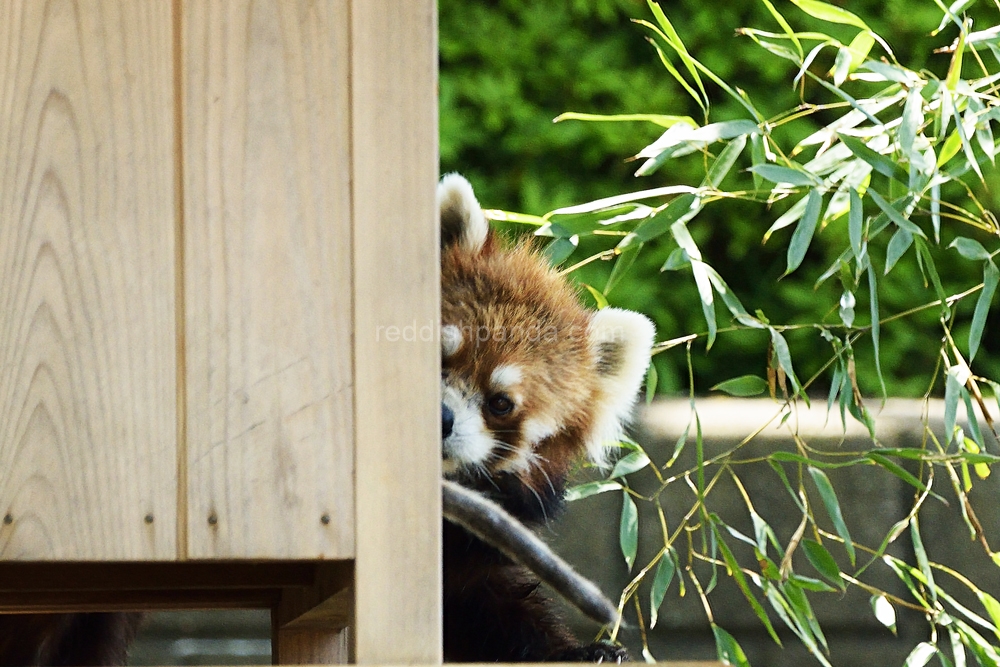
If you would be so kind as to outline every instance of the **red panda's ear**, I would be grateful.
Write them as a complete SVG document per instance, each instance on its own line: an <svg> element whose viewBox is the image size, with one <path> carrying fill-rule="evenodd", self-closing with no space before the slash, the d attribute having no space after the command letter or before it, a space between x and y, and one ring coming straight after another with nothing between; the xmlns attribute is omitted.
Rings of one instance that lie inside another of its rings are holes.
<svg viewBox="0 0 1000 667"><path fill-rule="evenodd" d="M437 190L437 198L440 212L441 242L442 249L459 244L466 250L473 252L481 250L486 242L489 230L487 221L468 181L459 174L452 173L444 176L439 183Z"/></svg>
<svg viewBox="0 0 1000 667"><path fill-rule="evenodd" d="M594 462L600 465L606 464L607 447L622 438L624 426L629 420L636 397L650 362L650 355L655 336L655 328L651 321L645 316L635 312L614 308L605 308L594 313L591 318L588 334L591 347L595 354L599 384L599 398L593 407L594 423L593 428L587 439L588 454Z"/></svg>

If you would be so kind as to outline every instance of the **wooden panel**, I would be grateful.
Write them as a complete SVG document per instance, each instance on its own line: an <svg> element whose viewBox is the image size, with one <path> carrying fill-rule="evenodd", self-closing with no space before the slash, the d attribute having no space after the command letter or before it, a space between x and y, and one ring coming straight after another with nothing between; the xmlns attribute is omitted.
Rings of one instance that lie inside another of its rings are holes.
<svg viewBox="0 0 1000 667"><path fill-rule="evenodd" d="M356 323L355 327L357 500L356 623L352 630L358 664L433 664L441 662L439 346L437 340L440 289L435 193L437 169L436 86L436 14L433 0L367 0L352 3L352 91L353 183ZM387 330L396 325L398 338Z"/></svg>
<svg viewBox="0 0 1000 667"><path fill-rule="evenodd" d="M174 272L175 197L172 158L173 132L170 1L4 1L0 3L0 363L0 551L2 559L161 559L175 557L176 458Z"/></svg>
<svg viewBox="0 0 1000 667"><path fill-rule="evenodd" d="M213 0L183 4L183 129L188 478L188 556L195 558L245 557L274 558L350 557L353 553L350 219L347 59L347 9L344 1Z"/></svg>

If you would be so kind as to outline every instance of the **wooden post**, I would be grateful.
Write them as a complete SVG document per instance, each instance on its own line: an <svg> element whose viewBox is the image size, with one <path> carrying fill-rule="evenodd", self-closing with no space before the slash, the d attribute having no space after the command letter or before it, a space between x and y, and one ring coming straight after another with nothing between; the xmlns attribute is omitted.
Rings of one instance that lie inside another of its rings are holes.
<svg viewBox="0 0 1000 667"><path fill-rule="evenodd" d="M351 3L351 86L355 293L356 519L357 532L355 624L352 629L357 664L436 664L441 662L440 486L439 351L440 284L436 222L437 139L436 94L436 12L434 0L365 0Z"/></svg>

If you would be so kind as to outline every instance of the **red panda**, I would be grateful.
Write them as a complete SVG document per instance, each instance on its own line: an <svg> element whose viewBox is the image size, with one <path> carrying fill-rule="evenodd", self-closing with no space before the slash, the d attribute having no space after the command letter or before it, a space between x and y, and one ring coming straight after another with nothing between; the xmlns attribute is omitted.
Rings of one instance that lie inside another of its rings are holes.
<svg viewBox="0 0 1000 667"><path fill-rule="evenodd" d="M135 636L142 619L141 613L76 613L63 614L0 615L0 666L71 665L125 665L128 648Z"/></svg>
<svg viewBox="0 0 1000 667"><path fill-rule="evenodd" d="M540 525L562 505L568 472L584 456L601 465L606 461L606 448L620 438L649 363L655 328L640 314L612 308L589 312L581 305L576 290L527 244L505 244L490 228L467 180L453 173L442 178L438 190L441 226L442 352L442 460L445 477L482 493L527 525ZM601 642L584 646L574 638L538 588L539 580L488 544L446 521L444 527L444 654L446 661L620 661L628 656L622 648Z"/></svg>

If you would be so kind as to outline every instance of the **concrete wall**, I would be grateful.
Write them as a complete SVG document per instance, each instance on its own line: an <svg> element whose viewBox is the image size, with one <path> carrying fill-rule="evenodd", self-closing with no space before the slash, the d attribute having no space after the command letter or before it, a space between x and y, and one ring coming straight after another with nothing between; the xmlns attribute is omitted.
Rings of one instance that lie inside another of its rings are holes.
<svg viewBox="0 0 1000 667"><path fill-rule="evenodd" d="M897 608L898 636L894 636L874 618L867 593L853 586L845 595L810 593L810 601L831 646L831 663L836 667L901 665L909 651L928 636L928 627L921 614ZM622 494L609 493L572 502L565 517L551 531L552 544L609 593L619 592L630 579L617 544ZM874 465L826 471L839 497L845 519L855 541L876 549L892 525L908 513L914 501L914 488ZM951 505L928 499L920 513L921 534L930 560L952 565L994 596L1000 593L1000 569L992 563L979 543L971 541L948 477L938 468L934 487ZM784 649L773 643L743 596L723 570L709 598L717 622L736 637L755 666L778 667L817 663L772 613L771 617L783 640ZM806 410L804 405L779 429L776 420L737 453L736 460L754 459L779 450L795 451L789 430L797 425L799 434L812 448L831 453L845 453L872 446L866 429L849 418L845 434L837 414L827 421L825 400ZM702 604L689 584L686 597L679 598L676 576L661 609L659 623L648 635L652 654L659 660L715 658L715 646ZM749 434L768 423L780 410L774 401L714 398L698 400L706 459L735 447ZM774 529L782 543L787 543L802 517L778 477L765 461L733 466L759 513ZM688 400L658 401L643 412L635 437L659 465L668 460L691 415ZM920 447L922 430L921 402L891 400L881 409L873 404L882 447ZM983 481L973 477L972 503L995 550L1000 547L1000 472ZM712 491L707 502L709 509L746 534L753 534L747 509L735 484L726 476ZM648 503L640 503L640 540L636 571L664 544L656 515ZM693 491L682 480L670 486L662 497L671 532L694 501ZM864 573L863 581L908 599L905 587L881 561ZM695 459L694 425L683 454L665 476L674 475L692 466ZM938 573L937 580L972 609L982 609L958 582ZM889 553L915 563L907 531L889 547ZM654 476L646 471L635 475L634 488L646 494L657 488ZM744 565L754 564L754 554L734 539L727 541ZM940 434L943 421L943 403L930 404L930 425ZM821 525L832 531L811 481L807 482ZM819 576L804 557L795 557L795 571L814 578ZM843 547L827 540L825 546L846 566ZM699 562L694 566L702 583L709 581L711 567ZM634 629L623 634L627 645L639 647L638 631ZM648 587L643 588L639 598L645 611L648 605ZM587 622L576 618L581 633L588 630ZM786 472L794 482L795 468L786 465ZM677 544L683 559L687 545Z"/></svg>

